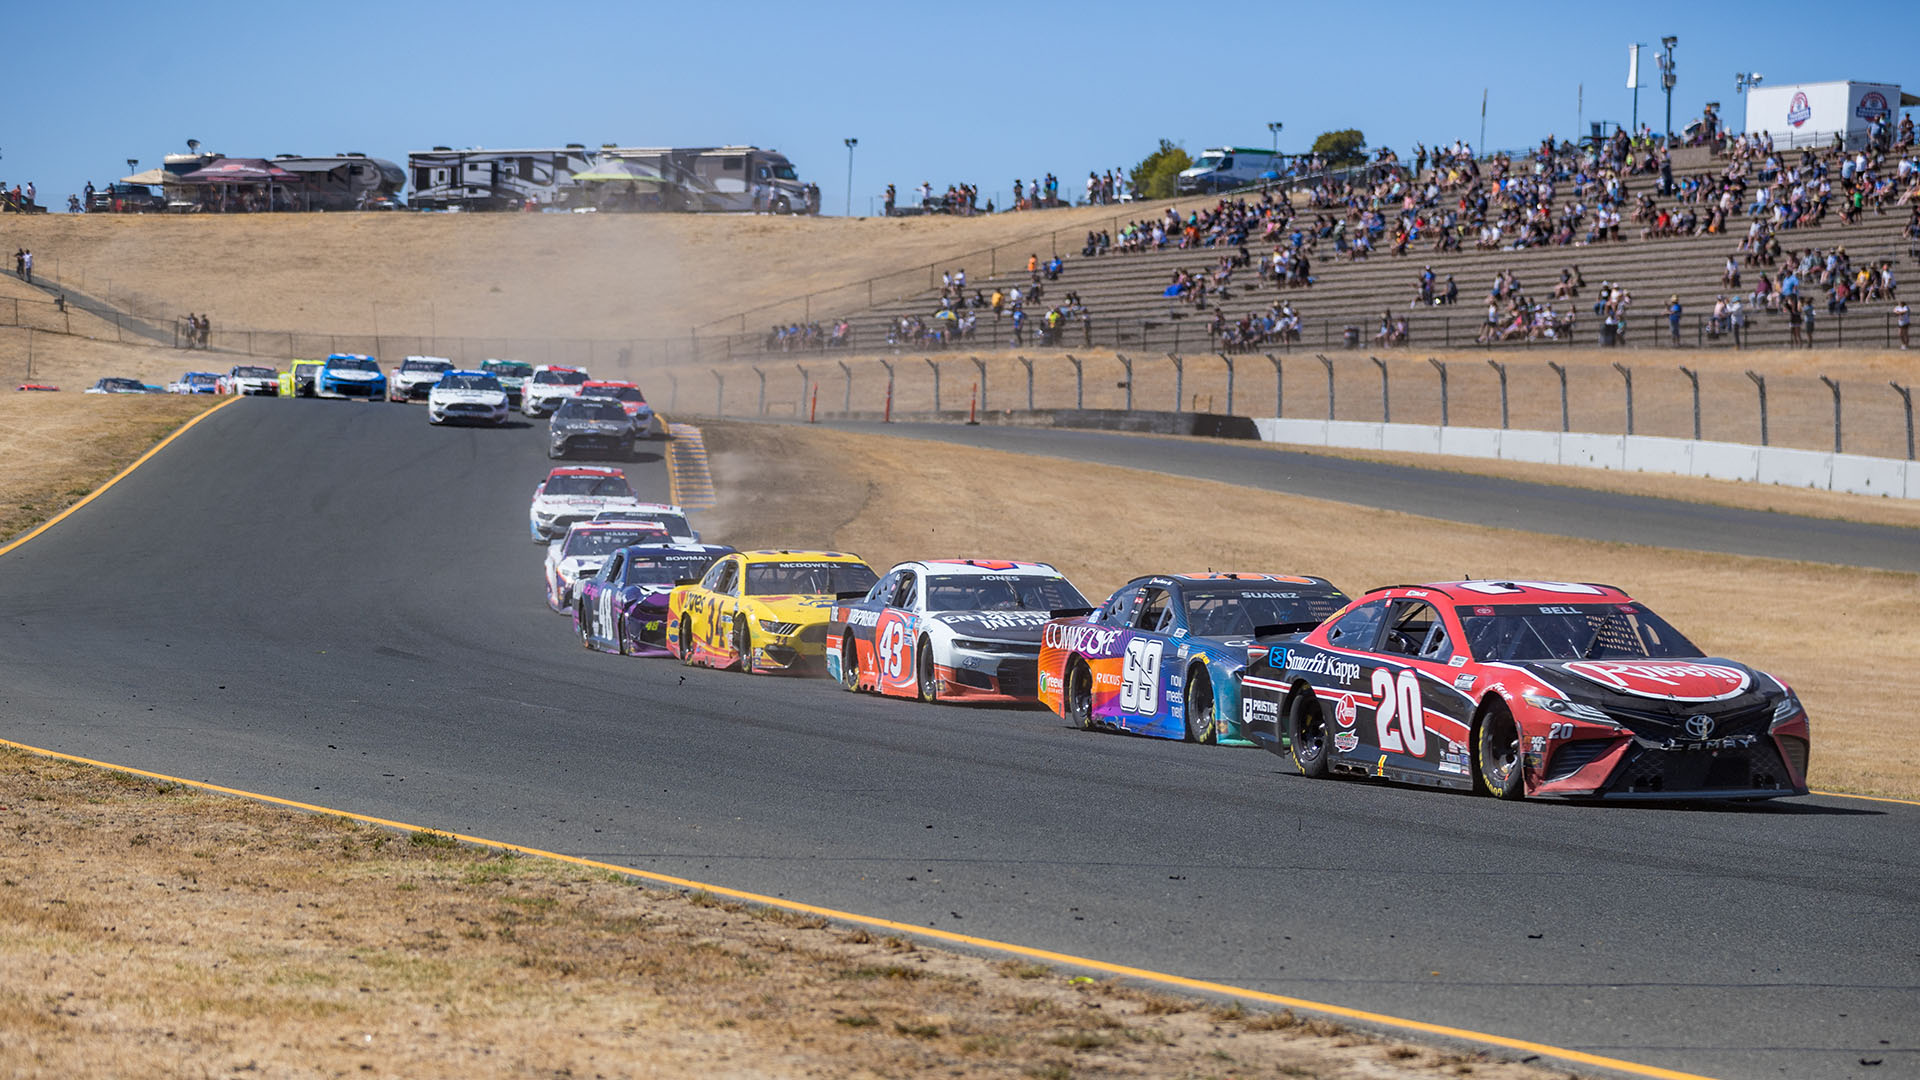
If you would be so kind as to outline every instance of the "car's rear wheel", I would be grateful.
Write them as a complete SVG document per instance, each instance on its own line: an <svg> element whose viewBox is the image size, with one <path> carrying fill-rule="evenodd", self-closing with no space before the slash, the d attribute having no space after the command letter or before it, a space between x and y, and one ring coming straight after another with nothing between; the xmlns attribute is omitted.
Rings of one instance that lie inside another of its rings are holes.
<svg viewBox="0 0 1920 1080"><path fill-rule="evenodd" d="M923 637L918 642L916 648L916 683L919 700L926 703L935 703L938 699L938 681L935 669L930 641Z"/></svg>
<svg viewBox="0 0 1920 1080"><path fill-rule="evenodd" d="M736 619L733 631L733 646L738 658L738 666L741 673L754 674L755 670L752 658L752 645L749 624L744 620Z"/></svg>
<svg viewBox="0 0 1920 1080"><path fill-rule="evenodd" d="M1504 703L1494 699L1484 707L1475 728L1474 741L1474 759L1476 779L1479 787L1496 798L1511 800L1521 798L1524 793L1524 770L1522 765L1521 737L1516 721Z"/></svg>
<svg viewBox="0 0 1920 1080"><path fill-rule="evenodd" d="M1215 706L1210 679L1204 670L1196 670L1188 679L1186 690L1185 728L1188 741L1205 744L1216 743L1215 722Z"/></svg>
<svg viewBox="0 0 1920 1080"><path fill-rule="evenodd" d="M691 619L683 616L680 622L678 637L679 656L684 666L695 666L694 654L695 648Z"/></svg>
<svg viewBox="0 0 1920 1080"><path fill-rule="evenodd" d="M1067 719L1083 730L1096 730L1093 706L1093 683L1091 671L1085 662L1076 658L1070 661L1067 671L1063 695Z"/></svg>
<svg viewBox="0 0 1920 1080"><path fill-rule="evenodd" d="M1310 690L1297 693L1290 699L1287 714L1287 731L1292 755L1296 765L1304 776L1311 778L1323 778L1329 775L1329 737L1324 716L1317 699Z"/></svg>
<svg viewBox="0 0 1920 1080"><path fill-rule="evenodd" d="M857 692L859 688L858 649L851 627L843 628L840 662L840 686L850 692Z"/></svg>

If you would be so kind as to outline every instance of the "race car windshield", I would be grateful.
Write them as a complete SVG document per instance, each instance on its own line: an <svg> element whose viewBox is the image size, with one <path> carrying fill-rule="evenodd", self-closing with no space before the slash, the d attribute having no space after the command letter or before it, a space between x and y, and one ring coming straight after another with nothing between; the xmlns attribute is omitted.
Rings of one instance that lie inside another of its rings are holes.
<svg viewBox="0 0 1920 1080"><path fill-rule="evenodd" d="M1186 591L1184 596L1190 633L1202 637L1249 637L1263 631L1269 633L1296 632L1312 628L1339 609L1347 599L1337 592L1278 588L1263 589Z"/></svg>
<svg viewBox="0 0 1920 1080"><path fill-rule="evenodd" d="M865 564L831 562L784 562L747 564L745 595L834 594L869 590L878 578Z"/></svg>
<svg viewBox="0 0 1920 1080"><path fill-rule="evenodd" d="M218 381L218 376L202 373L191 373L185 378L188 383L194 385L201 385L215 383Z"/></svg>
<svg viewBox="0 0 1920 1080"><path fill-rule="evenodd" d="M702 577L718 556L689 555L676 557L635 558L627 563L622 576L622 583L630 585L671 585L679 581Z"/></svg>
<svg viewBox="0 0 1920 1080"><path fill-rule="evenodd" d="M273 369L254 366L244 366L234 369L232 377L245 378L274 378L277 374Z"/></svg>
<svg viewBox="0 0 1920 1080"><path fill-rule="evenodd" d="M1468 648L1475 659L1482 661L1568 661L1586 659L1622 659L1696 657L1703 655L1700 650L1661 618L1637 604L1488 605L1457 606Z"/></svg>
<svg viewBox="0 0 1920 1080"><path fill-rule="evenodd" d="M366 358L333 358L326 363L330 369L338 370L377 371L379 367L373 360Z"/></svg>
<svg viewBox="0 0 1920 1080"><path fill-rule="evenodd" d="M669 538L663 531L634 529L605 529L583 530L575 529L568 534L562 553L564 557L606 555L625 547L643 543L666 542Z"/></svg>
<svg viewBox="0 0 1920 1080"><path fill-rule="evenodd" d="M1091 606L1065 578L1018 575L939 575L927 579L927 608L928 612L1033 610L1044 611L1084 608Z"/></svg>
<svg viewBox="0 0 1920 1080"><path fill-rule="evenodd" d="M137 380L124 378L109 378L101 381L103 386L110 389L117 389L144 390L144 384Z"/></svg>
<svg viewBox="0 0 1920 1080"><path fill-rule="evenodd" d="M497 379L490 375L458 375L456 376L444 376L438 384L439 388L445 389L475 391L490 391L499 392L503 389Z"/></svg>
<svg viewBox="0 0 1920 1080"><path fill-rule="evenodd" d="M567 475L549 478L543 493L547 495L616 497L632 497L632 492L624 478L611 476Z"/></svg>
<svg viewBox="0 0 1920 1080"><path fill-rule="evenodd" d="M585 373L576 371L550 371L536 373L533 377L533 381L540 384L577 386L586 383L588 379Z"/></svg>
<svg viewBox="0 0 1920 1080"><path fill-rule="evenodd" d="M556 419L563 420L619 421L624 422L628 419L623 407L613 401L574 398L567 400L556 414Z"/></svg>
<svg viewBox="0 0 1920 1080"><path fill-rule="evenodd" d="M488 361L483 365L483 369L499 376L521 378L528 377L532 371L531 365L518 362L494 361Z"/></svg>
<svg viewBox="0 0 1920 1080"><path fill-rule="evenodd" d="M451 363L424 361L408 361L403 363L400 369L403 373L412 372L431 373L442 372L452 370Z"/></svg>

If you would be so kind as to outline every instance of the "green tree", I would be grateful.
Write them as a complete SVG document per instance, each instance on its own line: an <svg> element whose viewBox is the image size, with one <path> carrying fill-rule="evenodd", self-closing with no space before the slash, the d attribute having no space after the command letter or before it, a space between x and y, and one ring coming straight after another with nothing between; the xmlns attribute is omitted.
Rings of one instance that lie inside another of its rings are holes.
<svg viewBox="0 0 1920 1080"><path fill-rule="evenodd" d="M1150 154L1131 170L1130 177L1133 190L1143 198L1152 199L1169 198L1175 196L1178 173L1192 166L1192 158L1177 144L1162 137L1156 150Z"/></svg>
<svg viewBox="0 0 1920 1080"><path fill-rule="evenodd" d="M1329 166L1336 167L1345 165L1362 164L1366 161L1366 141L1363 133L1355 128L1325 132L1318 136L1312 146L1313 153L1325 156Z"/></svg>

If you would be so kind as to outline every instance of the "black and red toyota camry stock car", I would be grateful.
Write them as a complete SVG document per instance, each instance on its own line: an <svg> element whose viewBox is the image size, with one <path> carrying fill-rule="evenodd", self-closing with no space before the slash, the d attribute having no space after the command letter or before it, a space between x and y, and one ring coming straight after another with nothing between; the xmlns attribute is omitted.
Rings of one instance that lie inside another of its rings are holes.
<svg viewBox="0 0 1920 1080"><path fill-rule="evenodd" d="M1480 580L1374 589L1292 645L1277 645L1247 668L1243 681L1244 726L1250 736L1313 778L1344 772L1430 786L1481 790L1503 798L1540 797L1627 799L1767 798L1806 794L1810 722L1795 693L1779 679L1733 661L1708 657L1665 621L1616 587L1578 583Z"/></svg>

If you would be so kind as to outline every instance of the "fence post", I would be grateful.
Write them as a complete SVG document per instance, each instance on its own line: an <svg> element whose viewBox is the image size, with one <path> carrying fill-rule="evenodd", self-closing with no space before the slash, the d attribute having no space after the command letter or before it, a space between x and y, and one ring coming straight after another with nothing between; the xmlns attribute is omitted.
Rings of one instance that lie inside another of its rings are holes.
<svg viewBox="0 0 1920 1080"><path fill-rule="evenodd" d="M796 363L796 367L802 377L801 393L796 406L796 417L806 406L810 380L809 370L806 366Z"/></svg>
<svg viewBox="0 0 1920 1080"><path fill-rule="evenodd" d="M1076 390L1076 409L1084 409L1083 384L1083 362L1070 354L1064 358L1074 366Z"/></svg>
<svg viewBox="0 0 1920 1080"><path fill-rule="evenodd" d="M983 413L987 408L987 371L985 362L976 356L969 357L978 370L979 376L979 408Z"/></svg>
<svg viewBox="0 0 1920 1080"><path fill-rule="evenodd" d="M1132 362L1128 357L1116 353L1116 358L1123 366L1126 372L1125 391L1125 409L1130 413L1133 409L1133 367Z"/></svg>
<svg viewBox="0 0 1920 1080"><path fill-rule="evenodd" d="M1233 400L1235 385L1235 363L1232 357L1224 353L1216 354L1227 366L1227 377L1225 401L1225 415L1232 415L1234 411L1233 406Z"/></svg>
<svg viewBox="0 0 1920 1080"><path fill-rule="evenodd" d="M1548 361L1548 366L1555 371L1559 381L1560 399L1562 425L1561 429L1563 433L1570 431L1570 419L1568 405L1567 378L1566 367L1554 361Z"/></svg>
<svg viewBox="0 0 1920 1080"><path fill-rule="evenodd" d="M678 391L677 378L677 374L668 371L667 375L670 386L670 393L668 409L670 413L677 412L677 395Z"/></svg>
<svg viewBox="0 0 1920 1080"><path fill-rule="evenodd" d="M1507 369L1504 364L1489 358L1486 362L1496 370L1499 379L1501 410L1501 427L1504 431L1509 428L1509 402Z"/></svg>
<svg viewBox="0 0 1920 1080"><path fill-rule="evenodd" d="M1769 445L1767 392L1765 377L1749 369L1744 373L1757 386L1759 406L1761 445L1765 446Z"/></svg>
<svg viewBox="0 0 1920 1080"><path fill-rule="evenodd" d="M1911 461L1915 460L1915 437L1911 388L1890 381L1889 385L1902 397L1905 417L1905 424L1907 459Z"/></svg>
<svg viewBox="0 0 1920 1080"><path fill-rule="evenodd" d="M1183 358L1175 353L1167 353L1167 357L1173 365L1176 373L1174 412L1183 411L1184 392L1183 383L1184 365Z"/></svg>
<svg viewBox="0 0 1920 1080"><path fill-rule="evenodd" d="M1842 404L1840 383L1822 374L1818 378L1830 389L1833 399L1833 416L1834 450L1836 454L1842 453Z"/></svg>
<svg viewBox="0 0 1920 1080"><path fill-rule="evenodd" d="M758 378L758 395L757 414L763 418L766 414L766 373L760 368L756 366L751 368Z"/></svg>
<svg viewBox="0 0 1920 1080"><path fill-rule="evenodd" d="M931 357L923 358L932 371L933 375L933 410L937 415L941 409L941 372L938 363Z"/></svg>
<svg viewBox="0 0 1920 1080"><path fill-rule="evenodd" d="M1428 361L1438 372L1440 387L1441 426L1446 427L1449 423L1449 393L1447 364L1429 356Z"/></svg>
<svg viewBox="0 0 1920 1080"><path fill-rule="evenodd" d="M1635 435L1633 381L1631 369L1618 362L1613 362L1612 367L1622 375L1625 382L1626 434L1630 436Z"/></svg>
<svg viewBox="0 0 1920 1080"><path fill-rule="evenodd" d="M1027 379L1027 399L1029 412L1035 411L1034 394L1034 374L1033 361L1023 356L1017 356L1017 360L1025 367Z"/></svg>
<svg viewBox="0 0 1920 1080"><path fill-rule="evenodd" d="M1693 431L1693 438L1697 443L1702 437L1702 426L1698 372L1681 364L1678 369L1690 380L1691 388Z"/></svg>
<svg viewBox="0 0 1920 1080"><path fill-rule="evenodd" d="M1322 363L1326 371L1327 391L1327 420L1332 421L1335 417L1335 390L1334 367L1333 361L1323 354L1316 354L1317 359Z"/></svg>
<svg viewBox="0 0 1920 1080"><path fill-rule="evenodd" d="M1276 375L1276 406L1275 417L1279 418L1284 416L1284 388L1282 359L1269 352L1266 357L1273 365Z"/></svg>
<svg viewBox="0 0 1920 1080"><path fill-rule="evenodd" d="M846 361L836 361L842 369L844 377L843 418L851 414L851 369Z"/></svg>
<svg viewBox="0 0 1920 1080"><path fill-rule="evenodd" d="M716 380L716 417L724 416L724 377L718 369L710 369Z"/></svg>
<svg viewBox="0 0 1920 1080"><path fill-rule="evenodd" d="M1391 423L1388 370L1384 361L1377 357L1370 356L1369 359L1375 364L1379 371L1381 382L1381 390L1383 423Z"/></svg>

